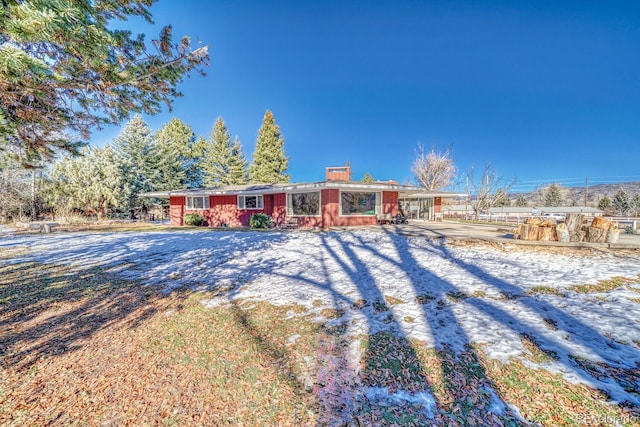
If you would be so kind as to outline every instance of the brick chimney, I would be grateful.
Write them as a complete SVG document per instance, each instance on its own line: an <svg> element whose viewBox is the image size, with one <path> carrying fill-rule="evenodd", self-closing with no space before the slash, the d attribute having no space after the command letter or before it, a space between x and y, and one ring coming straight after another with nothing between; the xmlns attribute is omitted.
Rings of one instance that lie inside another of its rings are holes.
<svg viewBox="0 0 640 427"><path fill-rule="evenodd" d="M348 163L346 166L334 167L326 167L326 181L350 181L351 175L350 166Z"/></svg>

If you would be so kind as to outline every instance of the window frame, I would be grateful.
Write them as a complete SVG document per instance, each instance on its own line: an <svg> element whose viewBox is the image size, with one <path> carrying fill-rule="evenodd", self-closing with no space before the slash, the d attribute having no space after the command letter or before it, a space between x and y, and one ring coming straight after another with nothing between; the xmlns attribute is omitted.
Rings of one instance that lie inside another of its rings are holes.
<svg viewBox="0 0 640 427"><path fill-rule="evenodd" d="M382 193L375 191L354 191L340 190L339 197L339 216L346 217L359 216L363 216L367 217L379 215L381 211L382 199ZM375 194L375 200L374 213L370 214L362 213L343 213L343 193L362 194Z"/></svg>
<svg viewBox="0 0 640 427"><path fill-rule="evenodd" d="M210 200L209 196L186 196L185 204L186 210L206 210L210 209ZM196 200L197 199L201 199L202 201L202 207L195 207L194 200Z"/></svg>
<svg viewBox="0 0 640 427"><path fill-rule="evenodd" d="M321 216L322 202L322 192L318 190L311 191L299 191L288 193L286 195L286 204L287 216L306 217L317 217ZM300 194L318 194L318 208L316 213L312 214L297 214L293 212L293 196Z"/></svg>
<svg viewBox="0 0 640 427"><path fill-rule="evenodd" d="M240 210L264 210L264 195L260 194L261 195L238 195L237 200L237 208ZM246 199L254 197L256 198L256 207L246 207Z"/></svg>

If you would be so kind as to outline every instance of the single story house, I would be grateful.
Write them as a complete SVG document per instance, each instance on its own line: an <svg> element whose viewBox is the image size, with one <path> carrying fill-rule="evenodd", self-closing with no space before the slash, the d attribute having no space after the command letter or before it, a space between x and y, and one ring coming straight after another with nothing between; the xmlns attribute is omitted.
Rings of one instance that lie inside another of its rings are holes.
<svg viewBox="0 0 640 427"><path fill-rule="evenodd" d="M562 206L558 207L536 206L535 208L538 215L556 215L579 214L583 214L587 217L591 217L602 216L604 212L599 209L591 207L579 206Z"/></svg>
<svg viewBox="0 0 640 427"><path fill-rule="evenodd" d="M231 227L248 226L250 217L257 213L263 213L271 217L276 225L286 225L293 217L299 227L317 227L325 229L334 226L356 226L371 225L390 220L399 213L403 202L410 207L414 205L420 207L421 219L434 219L441 211L442 197L459 195L449 193L428 191L421 187L399 184L393 181L367 183L350 181L350 166L326 168L326 180L321 182L295 183L252 184L144 193L144 197L169 199L170 223L177 226L183 225L185 214L198 213L205 217L207 225L211 227Z"/></svg>

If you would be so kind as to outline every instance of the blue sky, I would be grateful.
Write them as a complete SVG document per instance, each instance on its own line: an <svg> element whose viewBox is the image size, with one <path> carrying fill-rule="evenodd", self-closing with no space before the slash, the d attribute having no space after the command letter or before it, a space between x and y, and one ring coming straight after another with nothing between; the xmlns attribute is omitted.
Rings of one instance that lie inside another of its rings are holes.
<svg viewBox="0 0 640 427"><path fill-rule="evenodd" d="M324 180L324 166L340 166L349 161L356 181L368 171L375 179L405 182L413 177L410 171L418 142L441 151L449 147L461 177L473 166L480 172L489 161L500 176L518 179L513 190L526 191L535 186L555 182L566 185L583 185L586 177L592 183L640 180L640 2L542 1L350 1L179 1L161 0L152 7L156 27L134 20L126 24L154 39L161 25L173 24L175 36L187 35L208 45L212 61L205 78L194 74L180 86L184 96L176 101L172 112L144 118L155 131L174 116L191 125L196 133L207 137L218 115L224 119L232 136L238 135L249 160L265 110L271 109L284 137L293 182ZM99 146L113 138L120 130L113 128L94 134L93 143Z"/></svg>

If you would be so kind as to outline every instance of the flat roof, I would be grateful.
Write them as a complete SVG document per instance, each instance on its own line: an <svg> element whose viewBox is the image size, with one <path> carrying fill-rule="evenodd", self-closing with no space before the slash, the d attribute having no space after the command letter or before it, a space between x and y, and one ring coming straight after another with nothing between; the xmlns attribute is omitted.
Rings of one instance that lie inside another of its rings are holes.
<svg viewBox="0 0 640 427"><path fill-rule="evenodd" d="M336 189L356 191L398 191L399 197L403 199L435 197L457 197L461 194L438 191L430 191L418 186L404 185L393 182L376 181L369 183L350 181L321 181L309 183L298 183L250 184L212 187L204 188L186 189L141 193L139 196L153 198L168 198L172 196L188 196L260 194L270 194L328 189Z"/></svg>

